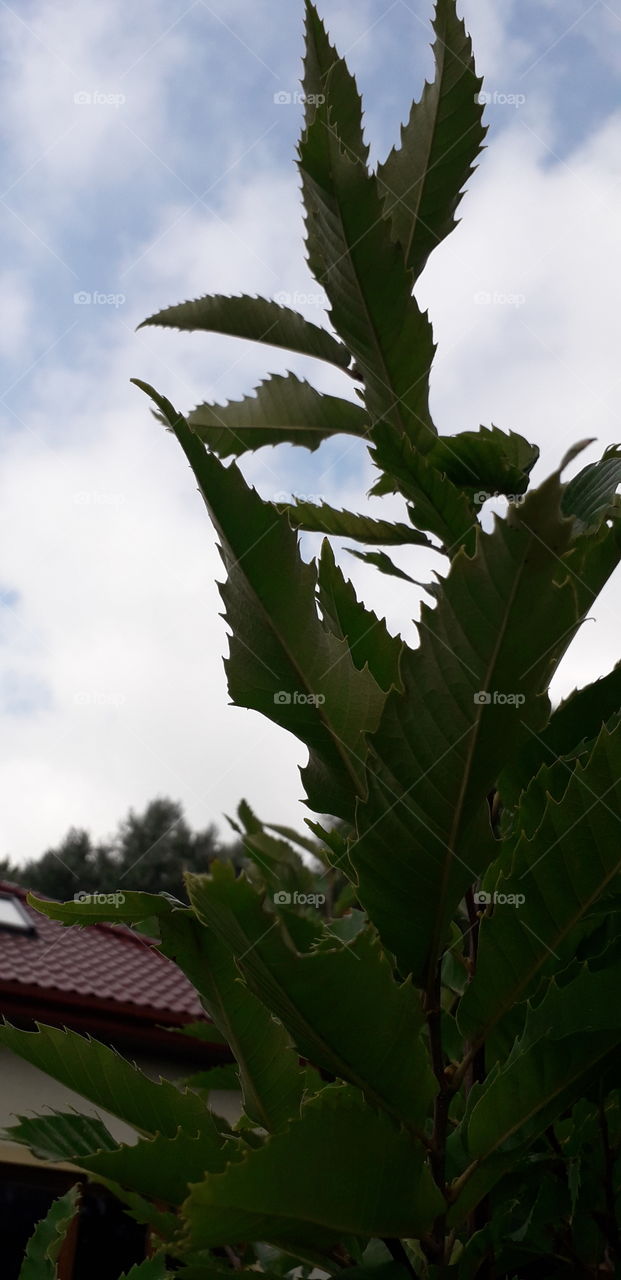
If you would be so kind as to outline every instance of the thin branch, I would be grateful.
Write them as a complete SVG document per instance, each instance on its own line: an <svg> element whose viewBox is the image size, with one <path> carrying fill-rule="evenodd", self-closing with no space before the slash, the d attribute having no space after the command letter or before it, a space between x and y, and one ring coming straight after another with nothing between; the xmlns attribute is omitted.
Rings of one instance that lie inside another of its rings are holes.
<svg viewBox="0 0 621 1280"><path fill-rule="evenodd" d="M615 1158L610 1143L610 1137L604 1099L602 1098L598 1106L599 1122L604 1158L604 1184L606 1203L605 1233L610 1246L614 1260L618 1262L621 1257L621 1245L616 1214L616 1200L614 1172Z"/></svg>
<svg viewBox="0 0 621 1280"><path fill-rule="evenodd" d="M404 1247L400 1240L384 1238L383 1242L390 1253L394 1261L404 1267L415 1280L419 1280L419 1276L408 1256Z"/></svg>

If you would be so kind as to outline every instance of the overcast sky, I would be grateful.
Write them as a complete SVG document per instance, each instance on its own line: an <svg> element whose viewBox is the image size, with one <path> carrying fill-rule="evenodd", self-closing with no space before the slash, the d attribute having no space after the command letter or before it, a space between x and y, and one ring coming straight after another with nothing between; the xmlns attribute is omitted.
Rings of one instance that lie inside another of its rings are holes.
<svg viewBox="0 0 621 1280"><path fill-rule="evenodd" d="M36 856L76 824L103 838L126 811L162 794L181 800L193 825L220 824L244 796L266 820L303 823L298 767L307 753L289 735L250 712L229 707L222 664L227 637L215 581L222 574L211 528L187 465L174 439L155 423L131 376L151 381L182 409L247 393L267 373L292 369L322 389L351 395L349 380L327 366L231 339L134 329L141 319L165 305L210 292L285 294L311 319L321 320L321 296L305 267L294 147L300 124L299 86L303 9L302 0L153 0L148 4L23 1L1 5L3 172L0 212L2 231L0 546L0 855ZM621 259L619 245L621 222L621 0L461 0L488 95L489 144L461 208L463 223L432 259L420 282L418 298L430 310L439 347L432 383L432 411L443 434L494 422L541 444L540 479L580 437L598 437L578 467L621 438ZM431 66L428 0L326 0L321 8L331 33L358 76L374 158L383 158ZM363 448L343 440L310 453L285 447L264 450L243 467L266 497L289 491L364 510L371 473ZM618 655L620 583L615 580L570 650L554 685L557 696L611 669ZM339 553L339 559L367 601L414 642L418 595ZM415 549L394 556L420 578L438 558Z"/></svg>

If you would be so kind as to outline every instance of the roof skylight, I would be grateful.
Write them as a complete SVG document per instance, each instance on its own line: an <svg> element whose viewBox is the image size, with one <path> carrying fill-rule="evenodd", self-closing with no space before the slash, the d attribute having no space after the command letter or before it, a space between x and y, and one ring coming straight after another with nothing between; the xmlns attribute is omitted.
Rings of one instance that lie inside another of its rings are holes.
<svg viewBox="0 0 621 1280"><path fill-rule="evenodd" d="M18 898L5 894L0 894L0 930L8 930L31 935L35 934L36 930L30 918Z"/></svg>

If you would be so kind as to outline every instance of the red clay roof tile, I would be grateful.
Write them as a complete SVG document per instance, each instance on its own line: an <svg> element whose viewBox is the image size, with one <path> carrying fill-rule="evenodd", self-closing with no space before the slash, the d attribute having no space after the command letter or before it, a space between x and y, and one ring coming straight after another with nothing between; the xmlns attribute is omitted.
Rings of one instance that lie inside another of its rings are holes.
<svg viewBox="0 0 621 1280"><path fill-rule="evenodd" d="M26 901L26 891L6 882L0 881L0 892L16 897L37 931L34 936L0 927L0 990L20 984L31 991L36 989L51 999L83 998L95 1009L100 1002L110 1009L115 1003L125 1009L129 1006L162 1022L174 1024L205 1017L196 991L178 968L158 951L154 944L139 937L123 925L99 924L82 928L66 928L31 908Z"/></svg>

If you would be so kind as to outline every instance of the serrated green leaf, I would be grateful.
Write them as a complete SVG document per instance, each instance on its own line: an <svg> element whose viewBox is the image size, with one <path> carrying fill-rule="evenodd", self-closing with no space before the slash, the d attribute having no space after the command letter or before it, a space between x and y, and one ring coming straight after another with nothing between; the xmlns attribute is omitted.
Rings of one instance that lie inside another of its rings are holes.
<svg viewBox="0 0 621 1280"><path fill-rule="evenodd" d="M103 1149L114 1150L119 1146L99 1117L84 1115L76 1112L64 1113L53 1111L49 1115L27 1116L17 1116L19 1123L3 1131L7 1140L25 1145L40 1159L56 1161L74 1160Z"/></svg>
<svg viewBox="0 0 621 1280"><path fill-rule="evenodd" d="M184 1080L188 1088L199 1089L208 1094L213 1091L239 1091L240 1085L238 1070L235 1064L230 1063L223 1066L214 1067L204 1071L197 1072Z"/></svg>
<svg viewBox="0 0 621 1280"><path fill-rule="evenodd" d="M159 910L160 950L180 967L198 992L214 1024L190 1024L182 1029L183 1033L210 1043L223 1042L229 1046L238 1063L246 1111L253 1121L269 1130L276 1128L297 1112L302 1092L302 1077L285 1031L278 1027L252 994L239 981L232 955L212 934L202 928L187 909L175 910L166 898L150 895ZM88 907L74 902L63 904L36 900L44 913L64 924L74 923ZM180 1113L176 1121L174 1105L166 1129L161 1131L169 1138L176 1137L177 1125L183 1123ZM217 1132L206 1105L192 1093L188 1096L206 1117L209 1130ZM143 895L128 894L126 908L129 913L134 900L136 910L143 910ZM169 1100L182 1096L170 1085L166 1085ZM193 1135L200 1126L187 1122L184 1127ZM252 826L253 813L247 805L243 812ZM158 1131L145 1125L134 1125L149 1134Z"/></svg>
<svg viewBox="0 0 621 1280"><path fill-rule="evenodd" d="M505 1064L494 1070L485 1083L473 1090L462 1128L451 1140L455 1146L461 1137L465 1144L467 1159L473 1161L471 1178L451 1213L449 1221L457 1225L481 1196L486 1193L509 1164L514 1163L516 1152L527 1149L537 1137L583 1093L588 1083L596 1076L599 1066L619 1043L621 1032L621 1006L618 999L621 970L618 964L614 969L591 973L586 967L574 981L561 988L552 983L543 1001L534 1009L529 1009L525 1029Z"/></svg>
<svg viewBox="0 0 621 1280"><path fill-rule="evenodd" d="M115 1183L160 1205L179 1206L187 1196L189 1183L201 1180L206 1172L221 1173L230 1161L240 1158L242 1151L240 1140L231 1138L223 1145L217 1146L209 1139L180 1131L174 1138L165 1138L158 1135L151 1139L144 1139L135 1144L119 1146L116 1150L103 1151L79 1158L79 1165L96 1176Z"/></svg>
<svg viewBox="0 0 621 1280"><path fill-rule="evenodd" d="M154 894L129 892L122 893L123 901L122 906L117 906L116 902L88 901L93 895L87 895L62 903L49 899L41 898L29 892L27 900L30 905L42 914L66 926L75 925L86 926L106 922L113 923L119 920L118 912L122 909L123 923L136 924L147 918L156 918L170 913L173 908L173 900L168 894ZM103 898L109 895L98 895Z"/></svg>
<svg viewBox="0 0 621 1280"><path fill-rule="evenodd" d="M597 737L603 724L621 711L621 663L608 675L572 693L553 713L547 726L540 732L529 737L512 768L504 773L499 782L499 790L504 804L517 805L520 795L543 766L552 764L561 757L575 756L587 742Z"/></svg>
<svg viewBox="0 0 621 1280"><path fill-rule="evenodd" d="M461 1002L458 1021L463 1034L474 1041L486 1036L507 1011L533 993L543 968L566 954L567 944L572 955L571 934L603 894L618 882L621 869L621 844L618 838L618 816L621 799L621 723L610 732L603 727L585 766L578 763L573 773L567 770L565 792L559 800L549 796L549 769L543 768L524 795L517 828L530 831L537 826L534 839L522 834L507 870L498 878L497 891L524 895L524 905L499 907L481 920L476 974ZM533 809L544 814L539 826L531 815Z"/></svg>
<svg viewBox="0 0 621 1280"><path fill-rule="evenodd" d="M314 884L315 874L292 845L292 841L317 856L317 846L312 842L287 829L282 829L278 832L268 824L264 826L246 803L242 801L237 811L245 826L239 830L244 846L265 884L275 889L311 891Z"/></svg>
<svg viewBox="0 0 621 1280"><path fill-rule="evenodd" d="M249 488L234 463L228 469L206 451L171 405L146 385L137 381L167 417L189 461L221 541L221 553L229 576L221 591L226 607L226 618L233 631L226 666L231 696L235 704L259 711L300 738L309 747L309 763L303 773L309 805L317 811L347 818L353 811L356 795L364 794L365 733L377 725L385 696L369 672L356 669L346 642L339 642L319 621L315 598L316 575L313 567L301 560L296 537L287 520Z"/></svg>
<svg viewBox="0 0 621 1280"><path fill-rule="evenodd" d="M81 893L74 898L75 908L71 903L63 904L66 908L63 923L78 923L82 925L92 925L104 922L117 923L136 923L170 909L167 899L160 895L145 893L128 893L119 890L108 894L101 893L91 894ZM53 919L60 919L59 915L55 914L58 904L29 893L27 902L41 913Z"/></svg>
<svg viewBox="0 0 621 1280"><path fill-rule="evenodd" d="M56 1280L57 1274L56 1266L64 1241L78 1210L79 1187L75 1186L53 1202L45 1218L38 1223L27 1245L18 1280Z"/></svg>
<svg viewBox="0 0 621 1280"><path fill-rule="evenodd" d="M208 295L198 299L167 307L143 321L138 327L159 326L190 331L203 330L261 342L325 360L346 371L351 361L350 354L343 345L327 331L308 321L299 313L272 300L246 295L236 296Z"/></svg>
<svg viewBox="0 0 621 1280"><path fill-rule="evenodd" d="M250 987L290 1032L300 1053L316 1067L327 1070L361 1089L371 1105L380 1107L415 1128L423 1126L436 1086L420 1036L424 1021L418 993L408 984L396 985L387 958L370 930L360 931L349 946L341 946L333 934L326 940L331 949L316 950L304 955L297 953L280 921L263 909L260 897L243 877L236 878L227 866L214 863L213 876L187 876L187 884L191 902L201 919L234 951L239 969ZM374 1008L374 1036L369 1038L366 1014L369 1008Z"/></svg>
<svg viewBox="0 0 621 1280"><path fill-rule="evenodd" d="M264 826L269 830L282 837L292 843L297 844L303 849L312 854L314 858L321 862L323 851L320 844L292 828L285 825L272 823L265 823Z"/></svg>
<svg viewBox="0 0 621 1280"><path fill-rule="evenodd" d="M436 38L433 48L436 70L434 82L426 84L420 102L413 104L408 124L401 129L401 148L393 149L386 162L378 167L380 190L385 198L385 209L392 222L395 236L403 247L407 263L418 278L432 250L456 227L455 212L462 197L463 187L472 173L486 133L482 123L482 109L478 97L482 82L476 74L471 42L463 23L457 16L455 0L437 0L434 27Z"/></svg>
<svg viewBox="0 0 621 1280"><path fill-rule="evenodd" d="M539 457L539 448L512 431L506 433L493 426L489 428L481 426L478 432L465 432L449 437L438 437L426 460L434 466L457 487L472 491L484 491L478 493L477 508L488 497L501 495L518 497L526 491L530 472Z"/></svg>
<svg viewBox="0 0 621 1280"><path fill-rule="evenodd" d="M338 122L351 104L341 78L328 76L324 82L325 102L317 106L299 148L306 216L310 267L330 299L332 323L353 354L364 379L366 407L373 421L386 420L424 452L431 448L436 434L429 412L429 373L435 350L430 323L412 297L413 277L406 267L400 247L392 241L375 178L346 146L338 134Z"/></svg>
<svg viewBox="0 0 621 1280"><path fill-rule="evenodd" d="M604 523L596 532L575 538L571 552L567 557L567 566L572 575L581 615L586 618L595 600L621 561L621 520L615 518L610 526Z"/></svg>
<svg viewBox="0 0 621 1280"><path fill-rule="evenodd" d="M366 1106L356 1090L340 1086L327 1088L304 1105L300 1119L221 1176L211 1176L193 1188L183 1208L187 1223L187 1245L192 1248L208 1248L254 1237L281 1246L310 1246L317 1250L328 1248L341 1241L344 1234L397 1238L414 1236L428 1229L444 1203L423 1160L423 1148L393 1126L390 1120Z"/></svg>
<svg viewBox="0 0 621 1280"><path fill-rule="evenodd" d="M170 1273L166 1269L165 1259L163 1255L159 1255L134 1265L129 1272L120 1277L120 1280L166 1280Z"/></svg>
<svg viewBox="0 0 621 1280"><path fill-rule="evenodd" d="M406 693L390 693L379 730L370 740L369 797L357 809L358 840L348 853L356 874L358 895L390 951L395 953L401 973L427 985L444 948L451 917L464 893L492 860L496 852L486 800L500 771L519 749L528 729L543 727L550 711L545 691L553 670L567 647L577 621L575 594L569 581L558 584L559 560L569 543L571 524L559 515L559 476L553 476L487 534L479 531L476 555L470 559L463 551L456 555L435 609L422 605L419 649L404 648L400 671Z"/></svg>
<svg viewBox="0 0 621 1280"><path fill-rule="evenodd" d="M112 1048L72 1031L37 1024L37 1032L23 1031L5 1022L0 1028L0 1043L80 1095L144 1134L161 1133L173 1138L180 1126L192 1133L212 1134L215 1141L221 1142L209 1111L198 1096L178 1089L168 1081L154 1082Z"/></svg>
<svg viewBox="0 0 621 1280"><path fill-rule="evenodd" d="M277 838L266 831L254 834L243 836L244 847L253 861L261 879L266 886L276 890L311 892L314 884L314 874L304 863L297 851L287 842Z"/></svg>
<svg viewBox="0 0 621 1280"><path fill-rule="evenodd" d="M304 69L305 124L307 129L314 119L317 107L329 93L331 103L339 110L337 122L338 133L343 145L351 157L366 165L369 153L362 132L362 104L355 79L349 71L345 61L331 44L314 4L306 0L305 9L305 46Z"/></svg>
<svg viewBox="0 0 621 1280"><path fill-rule="evenodd" d="M190 911L178 911L162 921L162 949L183 971L198 991L210 1016L225 1037L238 1064L245 1111L252 1122L265 1128L268 1132L282 1127L290 1117L298 1113L303 1090L303 1078L288 1035L271 1017L252 992L241 982L231 950L213 932L202 927Z"/></svg>
<svg viewBox="0 0 621 1280"><path fill-rule="evenodd" d="M345 548L349 553L363 562L371 565L387 576L395 577L414 585L421 585L403 570L395 564L393 560L384 552L380 551L372 552L361 552L354 548Z"/></svg>
<svg viewBox="0 0 621 1280"><path fill-rule="evenodd" d="M388 632L385 622L360 602L350 581L346 579L337 564L331 546L326 540L323 545L318 567L319 603L323 618L337 638L347 640L354 664L361 669L367 665L378 684L385 691L400 684L399 663L403 642L399 636L393 636Z"/></svg>
<svg viewBox="0 0 621 1280"><path fill-rule="evenodd" d="M427 537L412 527L400 522L391 522L364 515L355 514L348 511L335 509L324 503L299 502L294 504L277 504L279 510L286 512L293 528L304 531L322 533L333 536L353 538L363 543L378 545L419 545L429 547L434 546Z"/></svg>
<svg viewBox="0 0 621 1280"><path fill-rule="evenodd" d="M425 457L421 456L404 437L399 439L393 429L382 423L372 431L375 447L371 452L372 459L383 474L371 491L375 495L400 492L411 505L408 513L415 526L438 537L446 554L453 557L463 545L471 553L474 548L476 530L478 526L476 510L466 494L462 492Z"/></svg>
<svg viewBox="0 0 621 1280"><path fill-rule="evenodd" d="M612 509L616 492L621 482L621 450L619 446L614 445L608 448L600 461L586 466L566 487L563 495L562 506L564 513L575 517L575 536L596 531Z"/></svg>
<svg viewBox="0 0 621 1280"><path fill-rule="evenodd" d="M362 407L348 400L319 392L308 382L289 373L285 375L272 375L260 383L253 394L227 404L203 403L192 410L188 417L189 426L220 458L239 456L250 450L287 443L315 450L324 441L342 432L365 440L369 427L369 417Z"/></svg>

